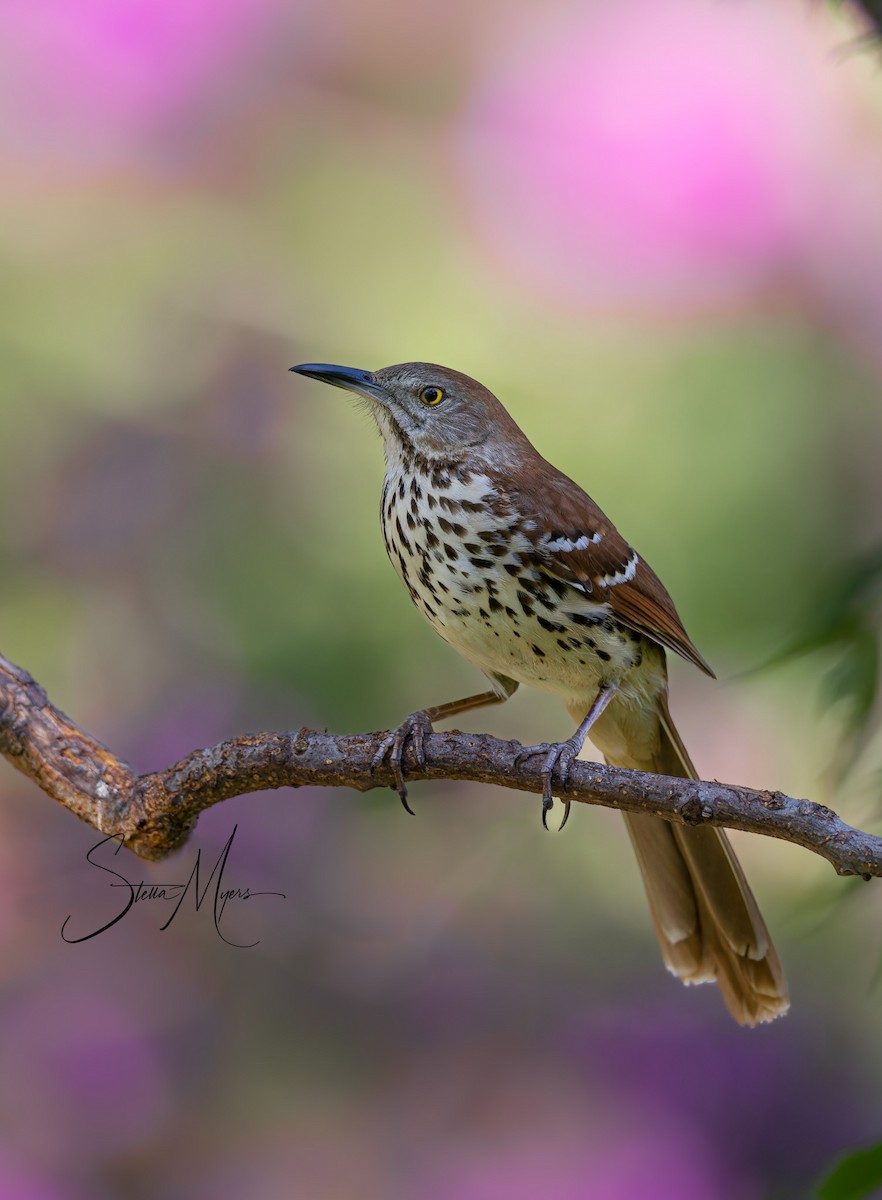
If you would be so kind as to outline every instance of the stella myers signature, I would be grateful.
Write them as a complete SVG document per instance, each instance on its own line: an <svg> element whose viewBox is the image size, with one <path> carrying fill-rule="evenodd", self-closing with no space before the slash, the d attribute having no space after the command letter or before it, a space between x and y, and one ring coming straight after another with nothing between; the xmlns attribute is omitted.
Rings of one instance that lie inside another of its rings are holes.
<svg viewBox="0 0 882 1200"><path fill-rule="evenodd" d="M249 948L258 944L260 939L247 943L238 943L225 936L220 927L227 903L234 900L247 901L259 896L276 896L285 899L285 893L269 891L254 891L249 888L223 888L223 876L238 827L236 824L203 887L200 876L201 850L197 850L194 866L186 882L170 883L157 883L133 882L120 872L97 861L94 856L109 842L117 842L114 857L123 845L121 839L112 836L104 838L87 852L86 859L91 866L114 877L116 881L109 884L110 888L124 888L127 892L127 898L123 908L101 926L77 937L69 936L66 931L73 915L68 915L62 926L61 937L70 944L86 941L108 930L122 920L136 904L146 901L163 901L175 903L171 914L160 928L162 932L169 928L191 889L197 913L201 908L214 881L211 912L216 931L223 941L238 948Z"/></svg>

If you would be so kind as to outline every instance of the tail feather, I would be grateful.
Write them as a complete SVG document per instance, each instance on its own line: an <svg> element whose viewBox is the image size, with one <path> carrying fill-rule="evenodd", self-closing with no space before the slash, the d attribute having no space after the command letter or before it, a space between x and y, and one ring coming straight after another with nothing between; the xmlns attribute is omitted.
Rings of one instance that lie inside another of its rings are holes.
<svg viewBox="0 0 882 1200"><path fill-rule="evenodd" d="M782 967L755 899L725 834L714 828L677 825L644 814L624 814L637 858L666 967L686 984L716 981L730 1013L740 1024L753 1025L773 1019L787 1011L790 1002ZM641 723L639 744L635 744L638 727L631 712L625 716L612 704L592 731L592 738L603 752L608 743L607 761L614 765L683 778L699 778L670 716L664 695L651 722Z"/></svg>

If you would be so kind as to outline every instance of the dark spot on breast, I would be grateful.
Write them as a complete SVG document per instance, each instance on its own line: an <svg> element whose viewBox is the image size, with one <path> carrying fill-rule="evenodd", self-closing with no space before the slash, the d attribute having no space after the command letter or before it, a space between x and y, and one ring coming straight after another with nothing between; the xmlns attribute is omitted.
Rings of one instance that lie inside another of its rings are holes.
<svg viewBox="0 0 882 1200"><path fill-rule="evenodd" d="M425 571L421 571L418 577L424 588L428 590L435 599L438 600L438 596L434 586L431 580Z"/></svg>
<svg viewBox="0 0 882 1200"><path fill-rule="evenodd" d="M507 553L508 547L501 545L489 545L487 548L494 557L502 557Z"/></svg>
<svg viewBox="0 0 882 1200"><path fill-rule="evenodd" d="M447 543L443 543L443 549L445 553L450 560L457 560L457 550Z"/></svg>
<svg viewBox="0 0 882 1200"><path fill-rule="evenodd" d="M405 492L405 485L404 480L402 477L399 481L398 490L399 498L404 500Z"/></svg>
<svg viewBox="0 0 882 1200"><path fill-rule="evenodd" d="M532 616L534 611L530 603L530 597L524 592L519 590L517 593L517 598L525 615L528 616Z"/></svg>
<svg viewBox="0 0 882 1200"><path fill-rule="evenodd" d="M520 571L520 560L517 561L503 564L506 572L512 576L518 576Z"/></svg>
<svg viewBox="0 0 882 1200"><path fill-rule="evenodd" d="M563 581L553 576L550 576L543 573L543 582L549 586L559 597L563 595L567 589L567 584Z"/></svg>
<svg viewBox="0 0 882 1200"><path fill-rule="evenodd" d="M582 613L574 613L570 612L565 614L566 618L574 624L582 626L592 626L600 623L600 618L594 616L590 616Z"/></svg>
<svg viewBox="0 0 882 1200"><path fill-rule="evenodd" d="M464 549L470 554L479 554L483 553L483 547L473 542L467 542L463 544Z"/></svg>
<svg viewBox="0 0 882 1200"><path fill-rule="evenodd" d="M426 543L429 548L433 548L439 544L439 539L427 518L422 522L426 532Z"/></svg>
<svg viewBox="0 0 882 1200"><path fill-rule="evenodd" d="M410 490L411 494L418 500L422 498L422 490L415 474L411 477Z"/></svg>
<svg viewBox="0 0 882 1200"><path fill-rule="evenodd" d="M405 534L401 525L400 521L396 516L395 523L395 527L401 543L408 552L409 552L411 548L410 543Z"/></svg>
<svg viewBox="0 0 882 1200"><path fill-rule="evenodd" d="M470 561L477 569L485 569L491 567L493 564L491 560L475 556L471 556Z"/></svg>
<svg viewBox="0 0 882 1200"><path fill-rule="evenodd" d="M544 629L550 632L565 632L566 627L558 623L550 621L541 615L537 617L538 624Z"/></svg>
<svg viewBox="0 0 882 1200"><path fill-rule="evenodd" d="M501 603L494 597L490 596L489 605L490 611L495 613L501 611L503 607Z"/></svg>
<svg viewBox="0 0 882 1200"><path fill-rule="evenodd" d="M508 616L513 619L517 619L517 614L515 610L509 606L505 606L505 611Z"/></svg>
<svg viewBox="0 0 882 1200"><path fill-rule="evenodd" d="M545 657L544 651L535 644L531 644L531 648L533 652L536 656Z"/></svg>
<svg viewBox="0 0 882 1200"><path fill-rule="evenodd" d="M568 643L562 639L557 639L557 645L566 652L569 652L570 648Z"/></svg>
<svg viewBox="0 0 882 1200"><path fill-rule="evenodd" d="M455 535L459 537L463 537L467 535L467 529L463 525L453 522L449 522L445 517L439 517L438 522L441 529L446 533Z"/></svg>
<svg viewBox="0 0 882 1200"><path fill-rule="evenodd" d="M416 527L417 523L413 514L411 511L408 511L406 515L406 522L409 530L413 531Z"/></svg>
<svg viewBox="0 0 882 1200"><path fill-rule="evenodd" d="M437 497L431 491L427 493L427 503L430 510L434 510L437 505Z"/></svg>
<svg viewBox="0 0 882 1200"><path fill-rule="evenodd" d="M479 610L479 615L485 620L489 620L489 614L482 606Z"/></svg>
<svg viewBox="0 0 882 1200"><path fill-rule="evenodd" d="M595 652L597 657L602 661L606 662L610 661L610 654L603 650L597 649Z"/></svg>
<svg viewBox="0 0 882 1200"><path fill-rule="evenodd" d="M465 512L472 513L477 513L483 511L483 506L468 500L463 500L461 503L461 507Z"/></svg>

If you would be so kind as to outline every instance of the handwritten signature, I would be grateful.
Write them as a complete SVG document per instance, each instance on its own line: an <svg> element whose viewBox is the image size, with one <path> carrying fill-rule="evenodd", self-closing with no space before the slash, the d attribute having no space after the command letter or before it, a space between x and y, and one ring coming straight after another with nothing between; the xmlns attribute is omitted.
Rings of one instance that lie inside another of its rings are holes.
<svg viewBox="0 0 882 1200"><path fill-rule="evenodd" d="M236 824L203 886L200 875L201 849L197 851L195 863L186 882L158 883L133 882L120 872L98 861L95 856L109 843L116 843L115 857L124 844L120 838L112 836L104 838L87 852L86 859L90 865L114 878L108 887L125 889L128 895L124 907L105 923L92 931L76 937L68 935L66 931L73 915L68 915L61 928L62 939L71 944L86 941L105 932L120 922L136 904L148 901L162 901L174 904L171 914L160 928L161 932L167 930L179 912L188 894L192 894L196 911L200 911L214 880L211 908L211 913L216 931L225 944L239 948L250 948L259 944L259 940L247 943L239 943L228 938L221 929L221 922L228 903L232 901L248 901L261 896L287 897L282 892L254 891L249 888L223 888L223 876L238 827Z"/></svg>

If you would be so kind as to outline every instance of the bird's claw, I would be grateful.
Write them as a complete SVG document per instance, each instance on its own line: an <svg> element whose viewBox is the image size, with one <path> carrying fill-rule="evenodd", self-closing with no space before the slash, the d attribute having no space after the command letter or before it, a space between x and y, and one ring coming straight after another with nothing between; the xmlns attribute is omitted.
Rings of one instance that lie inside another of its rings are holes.
<svg viewBox="0 0 882 1200"><path fill-rule="evenodd" d="M544 779L541 816L543 827L547 830L547 815L554 802L552 794L552 778L556 768L559 773L561 790L566 790L571 762L577 757L581 747L574 739L559 743L542 743L534 746L522 748L515 756L514 762L516 767L526 758L544 755L543 775ZM570 812L571 804L570 800L564 800L564 814L559 827L559 833L566 825Z"/></svg>
<svg viewBox="0 0 882 1200"><path fill-rule="evenodd" d="M434 731L431 722L425 712L419 711L409 716L383 739L370 764L371 774L386 761L392 771L397 791L404 809L411 815L415 815L407 800L408 793L402 766L403 755L409 741L418 766L422 768L425 764L425 737Z"/></svg>

